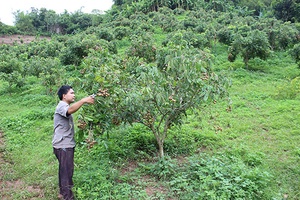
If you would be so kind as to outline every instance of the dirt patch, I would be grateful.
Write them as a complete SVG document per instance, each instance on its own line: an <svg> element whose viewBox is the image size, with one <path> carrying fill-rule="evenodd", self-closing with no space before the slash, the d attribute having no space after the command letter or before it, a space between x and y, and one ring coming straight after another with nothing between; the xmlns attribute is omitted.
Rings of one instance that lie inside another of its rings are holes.
<svg viewBox="0 0 300 200"><path fill-rule="evenodd" d="M13 173L12 168L13 168L12 164L6 161L3 156L5 152L5 145L4 141L3 132L0 131L0 198L3 200L11 200L15 199L13 194L17 194L22 196L22 199L24 199L22 193L26 196L30 196L29 200L42 199L44 196L42 189L38 186L30 186L24 183L23 181L19 180L5 180L8 179L4 177L9 177L9 174Z"/></svg>
<svg viewBox="0 0 300 200"><path fill-rule="evenodd" d="M138 167L138 165L136 161L131 161L127 163L128 164L124 166L121 170L121 174L124 175L133 171Z"/></svg>
<svg viewBox="0 0 300 200"><path fill-rule="evenodd" d="M15 43L20 44L27 44L33 41L38 40L45 39L49 40L52 38L48 37L40 36L40 37L25 35L1 35L0 38L0 44L6 44L11 45Z"/></svg>
<svg viewBox="0 0 300 200"><path fill-rule="evenodd" d="M141 182L145 183L145 192L147 193L148 197L154 197L159 194L166 194L168 193L168 189L164 186L148 175L143 175L145 176L140 177L144 180ZM138 163L135 161L129 161L121 170L121 174L124 175L132 172L138 167ZM168 199L166 200L170 200L172 199Z"/></svg>
<svg viewBox="0 0 300 200"><path fill-rule="evenodd" d="M163 186L155 181L149 176L145 175L147 176L143 176L142 178L144 182L147 182L147 185L145 189L146 192L149 197L152 197L158 194L166 194L168 193L168 189L164 186Z"/></svg>

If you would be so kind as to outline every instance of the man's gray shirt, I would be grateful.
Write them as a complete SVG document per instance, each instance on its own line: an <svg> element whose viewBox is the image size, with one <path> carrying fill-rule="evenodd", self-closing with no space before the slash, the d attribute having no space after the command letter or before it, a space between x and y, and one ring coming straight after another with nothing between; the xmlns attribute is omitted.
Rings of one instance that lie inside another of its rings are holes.
<svg viewBox="0 0 300 200"><path fill-rule="evenodd" d="M55 111L54 118L54 133L52 141L52 144L54 148L71 148L75 147L74 132L74 124L72 115L67 115L67 113L69 106L70 105L63 101L60 101L57 106Z"/></svg>

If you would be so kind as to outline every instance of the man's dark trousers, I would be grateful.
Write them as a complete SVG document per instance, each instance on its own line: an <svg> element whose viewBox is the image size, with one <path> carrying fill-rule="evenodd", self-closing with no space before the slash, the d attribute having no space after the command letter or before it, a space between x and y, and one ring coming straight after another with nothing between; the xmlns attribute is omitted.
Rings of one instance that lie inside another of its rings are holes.
<svg viewBox="0 0 300 200"><path fill-rule="evenodd" d="M59 164L59 173L58 171L59 178L59 182L60 194L63 196L64 200L73 200L74 196L72 191L73 183L72 179L74 170L74 148L60 148L58 149L54 148L54 153L58 160Z"/></svg>

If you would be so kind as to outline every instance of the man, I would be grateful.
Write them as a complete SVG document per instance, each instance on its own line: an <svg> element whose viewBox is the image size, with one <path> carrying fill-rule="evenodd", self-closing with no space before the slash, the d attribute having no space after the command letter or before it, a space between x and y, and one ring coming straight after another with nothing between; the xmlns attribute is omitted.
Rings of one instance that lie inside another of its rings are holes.
<svg viewBox="0 0 300 200"><path fill-rule="evenodd" d="M74 150L75 146L74 133L74 124L72 114L76 112L80 107L86 103L90 104L94 104L94 97L90 96L84 98L77 102L73 103L75 100L75 95L74 91L71 86L65 85L60 87L57 94L60 100L56 108L54 116L54 133L52 141L55 156L58 160L59 164L59 185L60 191L59 198L66 200L73 200L74 196L72 191L73 183L72 179L73 175L74 167ZM69 104L74 103L71 105Z"/></svg>

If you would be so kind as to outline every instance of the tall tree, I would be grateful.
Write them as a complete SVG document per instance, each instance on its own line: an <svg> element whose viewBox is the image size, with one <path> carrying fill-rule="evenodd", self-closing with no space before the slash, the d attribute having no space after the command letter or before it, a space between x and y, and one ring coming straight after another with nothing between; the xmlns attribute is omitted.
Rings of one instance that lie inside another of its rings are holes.
<svg viewBox="0 0 300 200"><path fill-rule="evenodd" d="M34 33L36 30L33 24L33 19L28 15L23 12L18 10L19 11L14 12L15 20L15 24L18 30L22 31L20 32Z"/></svg>
<svg viewBox="0 0 300 200"><path fill-rule="evenodd" d="M280 19L284 21L292 21L290 22L300 21L300 1L298 0L281 0L279 3L275 4L274 8L275 12L275 17L276 15L277 19Z"/></svg>

